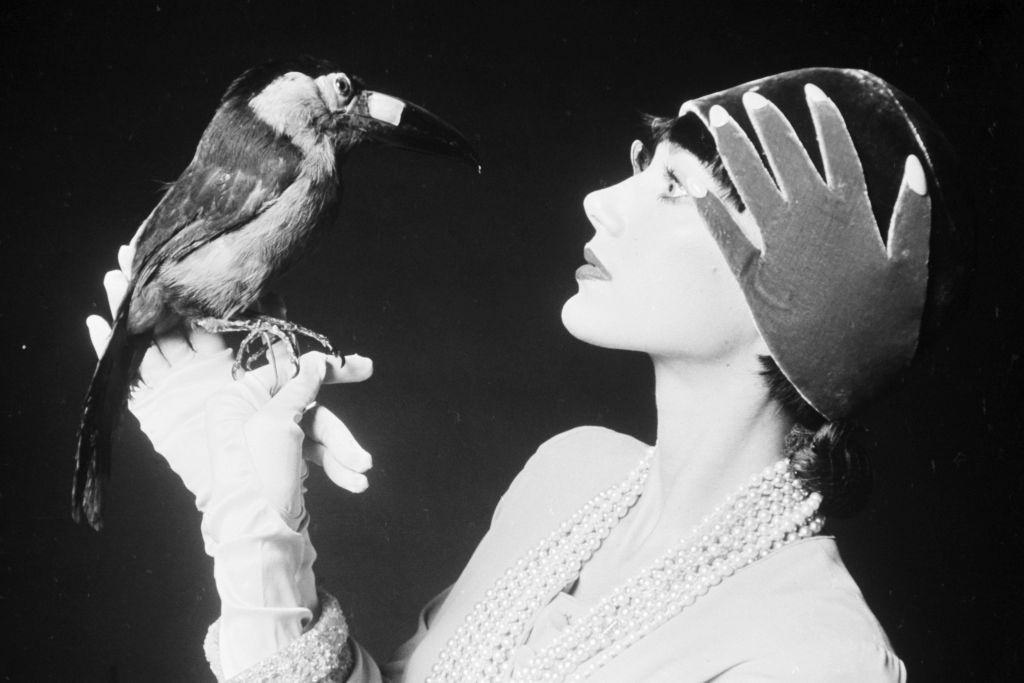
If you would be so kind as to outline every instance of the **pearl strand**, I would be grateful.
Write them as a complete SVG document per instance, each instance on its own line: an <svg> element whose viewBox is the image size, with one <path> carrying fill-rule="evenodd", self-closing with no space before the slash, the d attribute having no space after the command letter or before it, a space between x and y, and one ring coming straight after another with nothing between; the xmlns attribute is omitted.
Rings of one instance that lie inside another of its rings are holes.
<svg viewBox="0 0 1024 683"><path fill-rule="evenodd" d="M428 683L444 681L496 681L509 678L512 668L511 654L538 610L549 602L552 596L577 577L583 564L593 555L614 527L638 500L650 468L653 450L645 455L624 481L595 496L505 572L485 594L445 646L427 679Z"/></svg>
<svg viewBox="0 0 1024 683"><path fill-rule="evenodd" d="M821 501L818 494L808 495L790 470L786 461L780 461L752 479L743 489L728 498L700 523L691 533L649 567L603 598L598 604L559 635L552 644L514 672L514 681L577 681L585 679L624 650L679 613L739 569L800 538L819 532L823 521L815 514Z"/></svg>
<svg viewBox="0 0 1024 683"><path fill-rule="evenodd" d="M427 681L504 680L511 674L514 681L582 680L743 567L796 540L819 532L823 520L816 515L821 496L806 493L784 460L770 466L712 511L691 533L649 567L607 595L589 613L566 629L551 645L513 672L511 654L537 612L556 592L579 576L580 569L639 498L649 470L652 453L648 453L624 481L593 498L496 581L444 647Z"/></svg>

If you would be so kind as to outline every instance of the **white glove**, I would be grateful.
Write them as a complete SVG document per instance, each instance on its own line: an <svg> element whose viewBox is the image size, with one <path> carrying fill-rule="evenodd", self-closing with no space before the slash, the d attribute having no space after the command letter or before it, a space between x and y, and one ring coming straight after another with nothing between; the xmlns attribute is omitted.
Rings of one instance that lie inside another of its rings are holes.
<svg viewBox="0 0 1024 683"><path fill-rule="evenodd" d="M128 404L155 447L196 497L197 508L204 513L202 527L206 552L215 558L214 575L223 606L219 623L220 663L228 678L277 651L302 634L317 605L312 566L316 553L309 541L302 483L308 473L303 457L322 465L333 482L353 492L365 491L371 459L340 420L322 406L310 407L322 383L363 381L372 374L372 361L355 355L342 360L315 353L303 355L298 376L290 379L291 367L278 356L279 374L270 365L252 372L236 383L231 377L232 355L220 337L196 330L186 337L179 333L162 336L149 348L140 368L141 382ZM112 311L117 309L127 287L127 268L131 261L131 248L123 246L119 254L122 270L108 273L104 281ZM98 316L92 316L86 321L97 353L101 355L109 335L109 324Z"/></svg>

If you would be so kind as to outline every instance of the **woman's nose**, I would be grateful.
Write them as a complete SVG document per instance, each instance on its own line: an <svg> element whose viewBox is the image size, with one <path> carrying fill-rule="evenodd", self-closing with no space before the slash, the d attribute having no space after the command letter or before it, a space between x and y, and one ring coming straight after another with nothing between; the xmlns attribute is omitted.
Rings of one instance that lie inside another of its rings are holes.
<svg viewBox="0 0 1024 683"><path fill-rule="evenodd" d="M591 192L584 198L583 205L585 213L598 234L606 233L611 236L617 236L622 233L624 227L623 214L621 202L621 184Z"/></svg>

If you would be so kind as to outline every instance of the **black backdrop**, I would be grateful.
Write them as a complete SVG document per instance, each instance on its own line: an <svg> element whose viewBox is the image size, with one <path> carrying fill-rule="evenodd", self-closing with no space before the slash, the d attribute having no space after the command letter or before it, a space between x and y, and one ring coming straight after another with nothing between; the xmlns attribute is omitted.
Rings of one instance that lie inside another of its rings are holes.
<svg viewBox="0 0 1024 683"><path fill-rule="evenodd" d="M582 2L413 9L392 3L282 3L272 12L255 3L9 4L2 10L3 220L3 427L0 612L4 627L0 671L11 680L198 680L208 676L199 644L218 606L191 499L131 423L122 433L104 533L73 526L67 510L77 408L93 366L82 318L103 308L100 276L158 198L159 182L173 180L184 167L227 82L245 67L270 57L308 53L332 58L377 89L408 97L453 121L480 145L486 169L479 178L463 166L386 150L360 150L345 168L346 194L340 224L282 286L293 317L376 359L377 376L363 386L328 389L322 401L342 414L376 459L370 490L358 498L339 492L314 472L309 497L320 580L340 597L360 640L382 657L410 632L418 606L453 579L485 528L496 499L538 442L573 425L597 422L650 440L654 429L650 373L643 357L591 348L568 337L557 316L590 231L579 206L584 193L623 178L639 112L672 113L685 98L780 70L813 65L857 66L874 71L915 96L945 128L962 154L977 205L981 269L967 319L905 390L866 416L878 479L873 505L855 521L833 525L846 561L916 680L993 680L1020 669L1022 652L1021 453L1022 305L1018 122L1021 115L1020 13L1007 3L814 2L702 3L626 6Z"/></svg>

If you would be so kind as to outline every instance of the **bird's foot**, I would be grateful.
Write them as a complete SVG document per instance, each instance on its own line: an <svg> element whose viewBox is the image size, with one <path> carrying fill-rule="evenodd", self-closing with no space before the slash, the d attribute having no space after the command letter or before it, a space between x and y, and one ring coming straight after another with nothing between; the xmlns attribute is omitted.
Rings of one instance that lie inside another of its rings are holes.
<svg viewBox="0 0 1024 683"><path fill-rule="evenodd" d="M292 377L299 373L299 351L298 336L305 337L319 344L327 354L334 354L334 348L327 337L307 328L288 321L262 315L257 315L250 318L229 320L214 318L203 318L195 320L193 324L207 332L215 334L226 333L245 332L246 335L239 345L232 368L232 375L236 380L246 372L252 370L255 363L262 355L274 369L275 378L279 379L277 358L272 349L278 341L283 348L287 359L292 368Z"/></svg>

